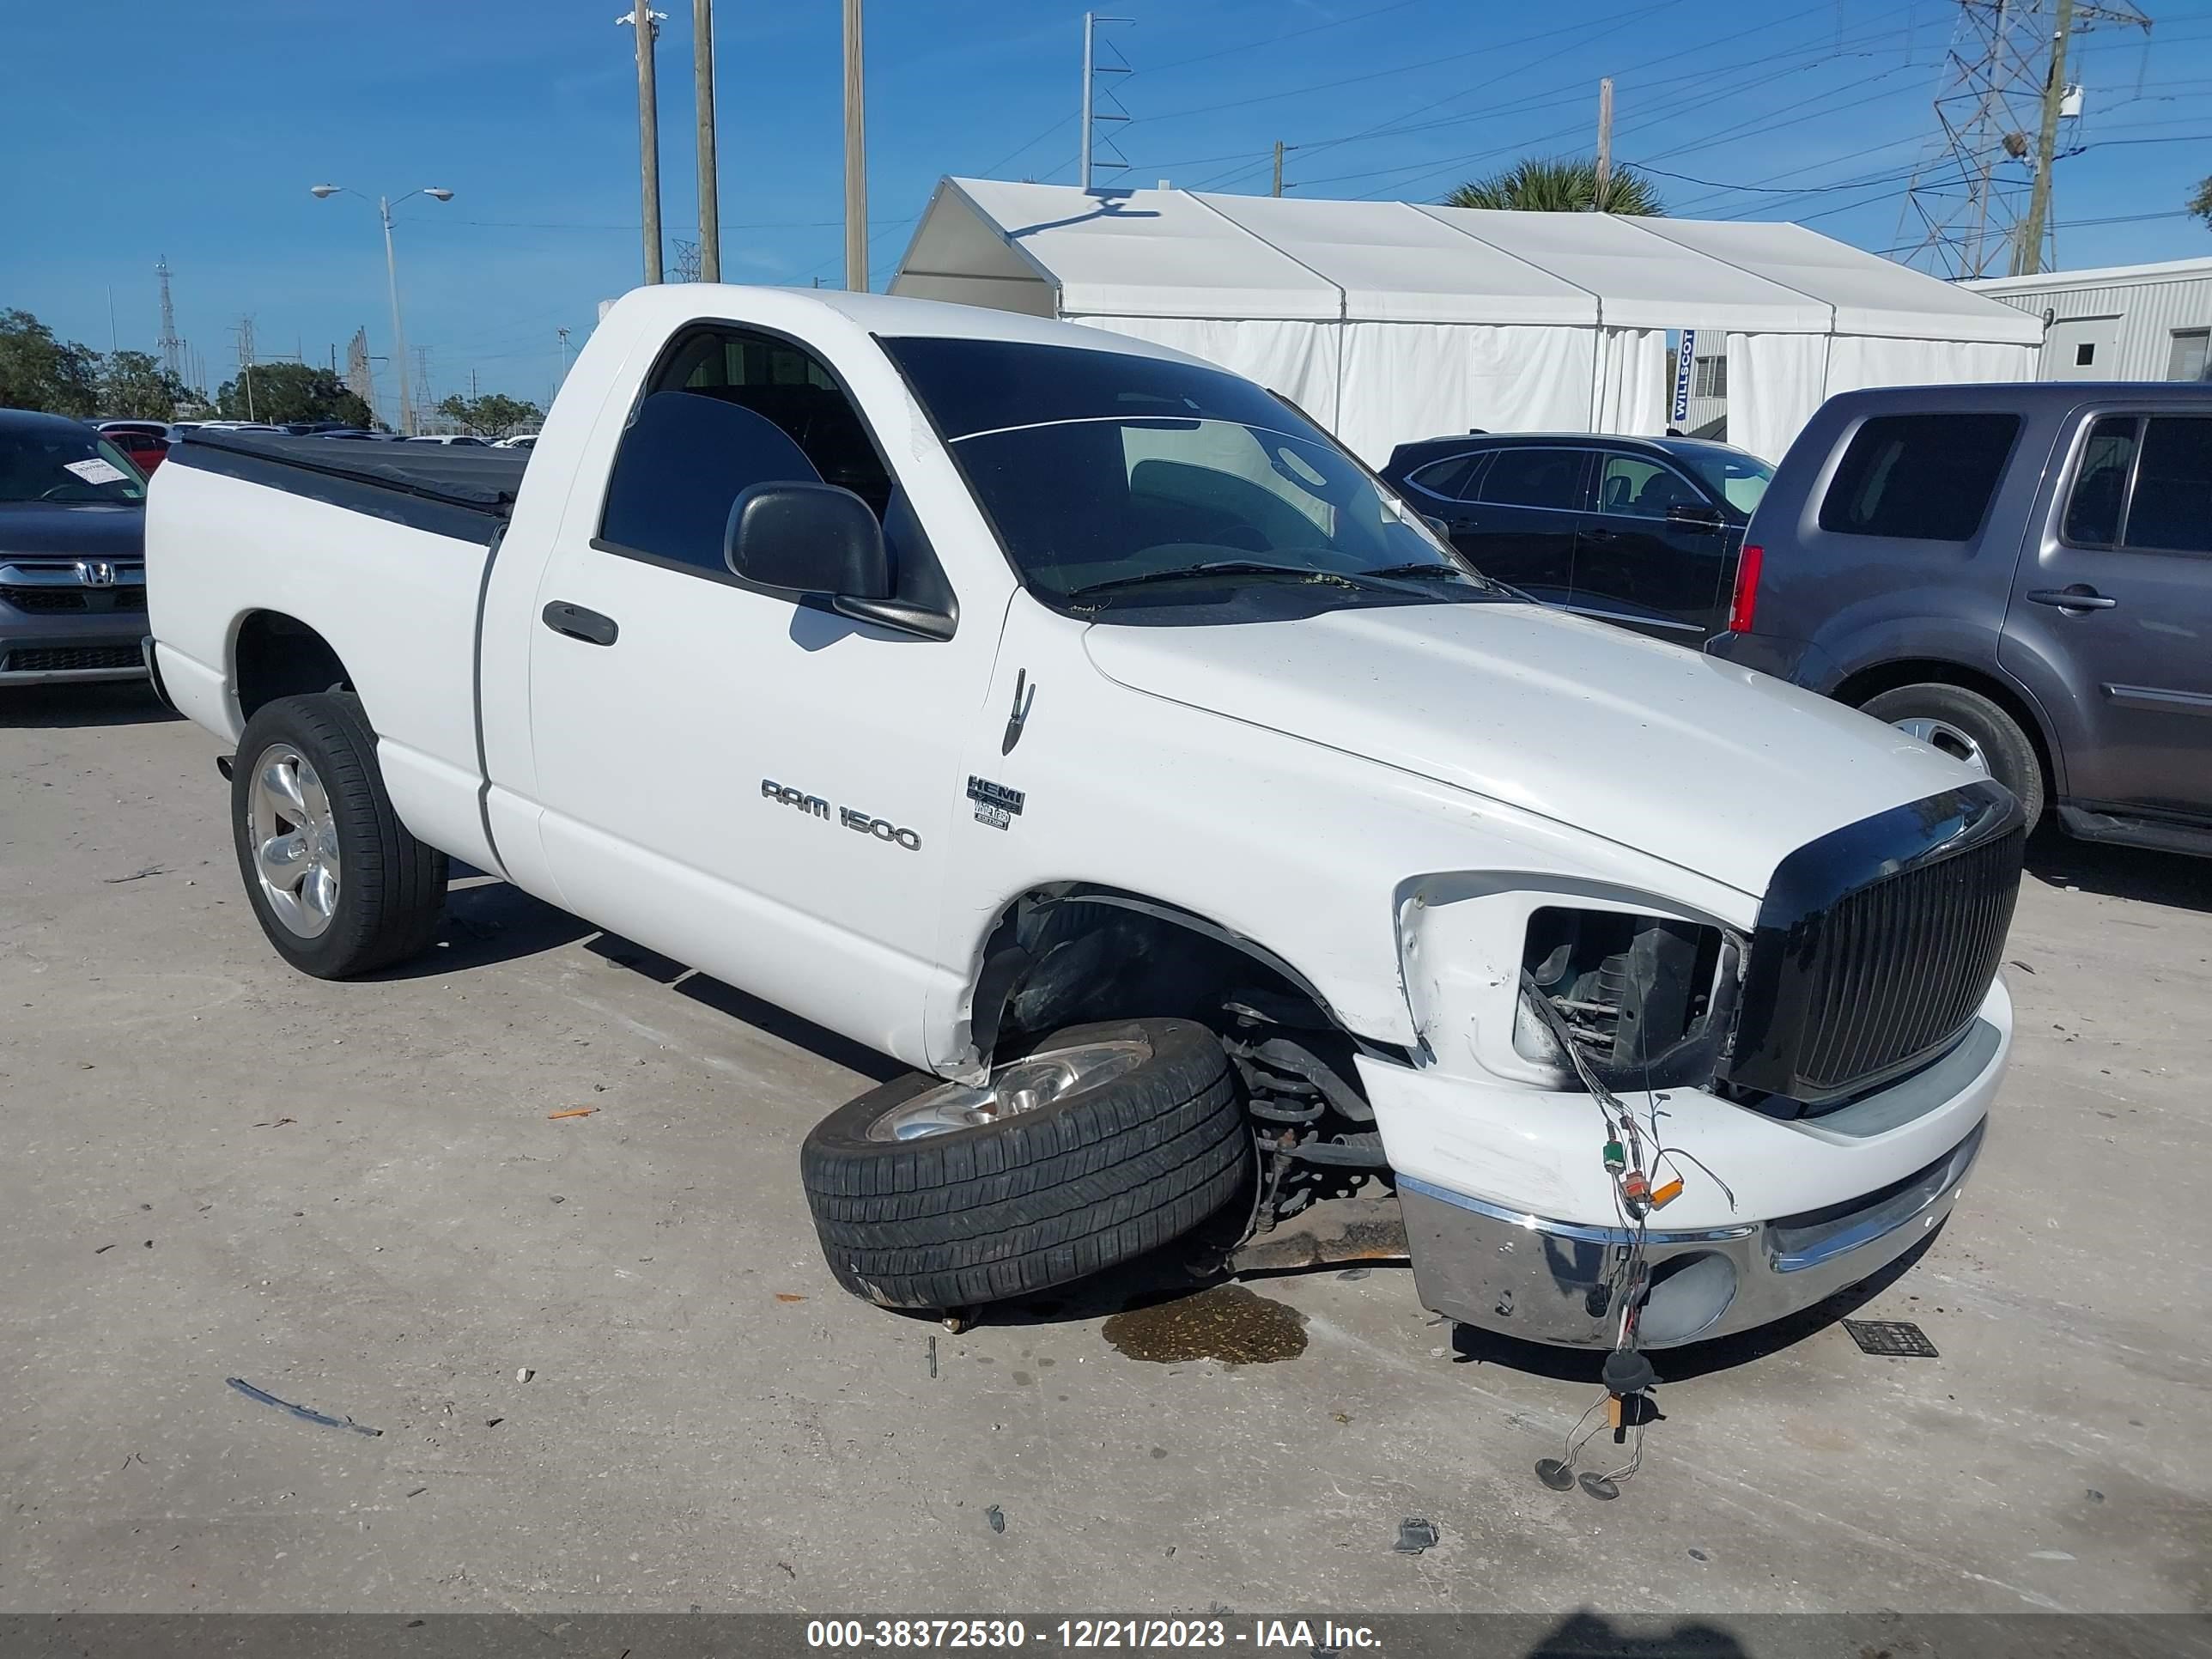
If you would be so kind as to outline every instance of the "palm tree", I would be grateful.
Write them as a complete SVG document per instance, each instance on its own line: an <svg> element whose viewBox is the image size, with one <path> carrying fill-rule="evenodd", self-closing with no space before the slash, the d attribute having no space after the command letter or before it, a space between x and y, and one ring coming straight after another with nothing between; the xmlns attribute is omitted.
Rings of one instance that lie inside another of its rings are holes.
<svg viewBox="0 0 2212 1659"><path fill-rule="evenodd" d="M1553 212L1601 211L1630 216L1662 216L1666 211L1653 183L1632 169L1617 166L1611 172L1602 202L1599 198L1596 165L1594 157L1525 157L1501 173L1458 185L1443 203L1455 207Z"/></svg>

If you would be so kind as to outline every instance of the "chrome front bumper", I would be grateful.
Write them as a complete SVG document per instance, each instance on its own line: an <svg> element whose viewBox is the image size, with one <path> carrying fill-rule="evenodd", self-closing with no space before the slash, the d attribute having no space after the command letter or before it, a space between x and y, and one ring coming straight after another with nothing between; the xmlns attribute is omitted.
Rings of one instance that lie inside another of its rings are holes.
<svg viewBox="0 0 2212 1659"><path fill-rule="evenodd" d="M1643 1242L1651 1285L1639 1322L1643 1347L1662 1348L1748 1330L1808 1308L1881 1270L1929 1234L1948 1215L1981 1146L1986 1118L1942 1158L1887 1188L1809 1214L1696 1231L1646 1231ZM1611 1347L1620 1326L1613 1291L1637 1239L1628 1229L1580 1225L1521 1213L1408 1176L1398 1183L1419 1294L1424 1305L1470 1326L1540 1343L1575 1347Z"/></svg>

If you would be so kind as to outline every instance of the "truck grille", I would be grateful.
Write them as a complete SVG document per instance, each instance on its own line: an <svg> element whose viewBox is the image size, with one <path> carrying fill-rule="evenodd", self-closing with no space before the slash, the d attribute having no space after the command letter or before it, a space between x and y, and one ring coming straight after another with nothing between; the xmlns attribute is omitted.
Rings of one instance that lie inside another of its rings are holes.
<svg viewBox="0 0 2212 1659"><path fill-rule="evenodd" d="M1978 1006L1996 970L2016 898L2025 831L2018 831L1969 851L1892 875L1843 898L1822 921L1811 946L1809 1016L1801 1067L1805 1079L1823 1090L1839 1089L1927 1050L1959 1030Z"/></svg>
<svg viewBox="0 0 2212 1659"><path fill-rule="evenodd" d="M18 647L11 649L0 662L0 672L19 672L133 668L142 666L143 659L138 647L127 645L80 647Z"/></svg>
<svg viewBox="0 0 2212 1659"><path fill-rule="evenodd" d="M1995 785L1979 784L1855 824L1795 853L1778 868L1751 951L1737 1039L1728 1072L1730 1083L1809 1108L1839 1103L1911 1070L1947 1048L1968 1026L1997 970L2017 894L2026 832L2013 798Z"/></svg>

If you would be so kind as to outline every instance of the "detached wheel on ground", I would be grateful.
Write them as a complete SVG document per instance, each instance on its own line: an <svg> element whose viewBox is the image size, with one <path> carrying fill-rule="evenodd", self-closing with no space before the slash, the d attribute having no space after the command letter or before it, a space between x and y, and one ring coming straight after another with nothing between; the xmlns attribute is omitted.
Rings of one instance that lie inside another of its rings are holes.
<svg viewBox="0 0 2212 1659"><path fill-rule="evenodd" d="M2040 819L2046 797L2040 760L2033 741L2003 708L1978 692L1948 684L1925 682L1881 693L1861 706L1863 711L1994 777L2019 798L2031 829Z"/></svg>
<svg viewBox="0 0 2212 1659"><path fill-rule="evenodd" d="M232 775L232 820L238 860L249 900L271 944L292 965L316 977L336 979L366 973L418 953L432 942L441 915L447 880L447 859L409 835L392 809L375 760L375 738L356 698L331 693L276 699L254 712L241 738Z"/></svg>
<svg viewBox="0 0 2212 1659"><path fill-rule="evenodd" d="M1237 1196L1252 1173L1252 1140L1226 1056L1212 1033L1193 1021L1150 1018L1066 1029L975 1087L921 1076L889 1083L842 1106L810 1133L801 1150L802 1177L827 1261L840 1284L882 1306L923 1310L952 1309L1030 1294L1126 1262L1188 1232Z"/></svg>

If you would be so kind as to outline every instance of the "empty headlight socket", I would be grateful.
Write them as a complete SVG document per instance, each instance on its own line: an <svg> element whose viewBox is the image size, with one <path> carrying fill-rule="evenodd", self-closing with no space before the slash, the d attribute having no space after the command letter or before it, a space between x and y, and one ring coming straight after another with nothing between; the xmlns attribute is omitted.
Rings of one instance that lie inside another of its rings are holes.
<svg viewBox="0 0 2212 1659"><path fill-rule="evenodd" d="M1575 1034L1582 1059L1608 1088L1628 1090L1686 1086L1711 1082L1735 1024L1742 942L1724 928L1666 916L1547 905L1531 913L1524 946L1523 968ZM1548 1048L1552 1040L1539 1025L1534 1031Z"/></svg>

